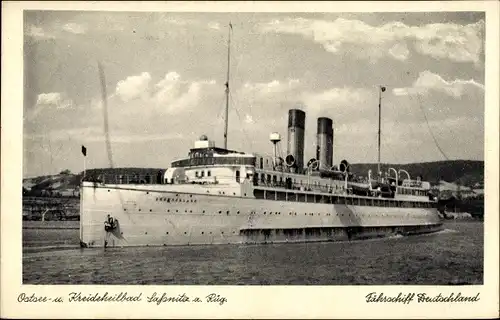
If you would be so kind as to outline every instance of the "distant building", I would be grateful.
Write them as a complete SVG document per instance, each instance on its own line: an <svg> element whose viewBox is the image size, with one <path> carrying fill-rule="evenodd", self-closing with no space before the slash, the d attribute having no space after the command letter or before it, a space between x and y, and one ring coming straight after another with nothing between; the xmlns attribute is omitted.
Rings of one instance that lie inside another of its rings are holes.
<svg viewBox="0 0 500 320"><path fill-rule="evenodd" d="M441 180L438 185L434 186L433 190L439 192L439 198L444 199L453 197L458 199L463 198L473 198L479 196L473 189L469 187L448 182Z"/></svg>

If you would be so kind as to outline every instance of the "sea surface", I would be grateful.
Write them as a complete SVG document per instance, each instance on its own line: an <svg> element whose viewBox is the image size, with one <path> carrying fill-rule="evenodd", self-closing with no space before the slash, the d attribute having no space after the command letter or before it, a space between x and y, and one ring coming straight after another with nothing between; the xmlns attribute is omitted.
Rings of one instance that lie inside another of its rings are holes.
<svg viewBox="0 0 500 320"><path fill-rule="evenodd" d="M188 246L176 247L112 248L80 249L78 245L78 222L25 222L23 226L23 284L135 284L232 285L441 285L483 284L483 222L477 221L457 222L445 222L445 229L437 234L344 242L249 245Z"/></svg>

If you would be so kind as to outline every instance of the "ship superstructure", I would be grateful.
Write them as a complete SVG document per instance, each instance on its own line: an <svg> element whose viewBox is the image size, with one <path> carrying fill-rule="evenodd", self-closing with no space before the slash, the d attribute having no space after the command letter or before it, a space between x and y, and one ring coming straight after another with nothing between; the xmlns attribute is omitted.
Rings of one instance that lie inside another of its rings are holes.
<svg viewBox="0 0 500 320"><path fill-rule="evenodd" d="M332 165L333 129L329 129L332 122L329 118L318 118L318 145L317 158L312 159L304 166L297 165L303 162L305 112L293 108L289 113L287 157L261 156L216 147L214 142L202 135L185 158L174 161L157 183L138 183L122 176L102 176L100 181L84 181L82 187L81 246L171 245L329 241L431 232L440 230L441 222L434 199L429 194L430 186L428 182L399 177L399 172L394 169L383 177L372 178L370 172L363 178L350 172L348 161L343 161L337 166ZM106 231L103 224L109 217L114 221L113 228ZM271 134L272 143L279 143L279 135Z"/></svg>
<svg viewBox="0 0 500 320"><path fill-rule="evenodd" d="M176 245L332 241L434 232L442 229L442 222L436 207L436 201L430 194L430 184L420 179L412 180L407 171L391 168L385 173L378 171L372 176L371 170L364 176L352 174L348 161L343 160L337 165L333 165L334 128L332 119L324 117L317 118L316 156L304 162L305 111L298 109L289 109L286 156L278 153L281 137L276 133L271 133L270 140L274 147L274 154L270 156L240 152L227 148L227 114L229 94L229 71L226 86L226 111L223 149L216 146L205 134L196 141L186 157L172 162L170 167L155 178L150 177L140 183L140 179L119 175L83 178L81 190L80 240L83 247L109 246L159 246Z"/></svg>

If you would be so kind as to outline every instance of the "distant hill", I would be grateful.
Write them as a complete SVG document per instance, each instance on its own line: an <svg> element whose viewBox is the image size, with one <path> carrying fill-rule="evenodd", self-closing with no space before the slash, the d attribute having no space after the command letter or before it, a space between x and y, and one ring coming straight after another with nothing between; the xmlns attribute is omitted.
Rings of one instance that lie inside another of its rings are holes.
<svg viewBox="0 0 500 320"><path fill-rule="evenodd" d="M484 183L484 161L460 160L450 160L445 161L405 164L381 164L381 170L384 172L391 167L397 170L402 169L406 170L412 178L415 178L421 174L423 180L436 184L441 180L457 183L466 186L472 186L477 183ZM374 174L377 170L377 164L351 164L351 171L365 176L370 168Z"/></svg>
<svg viewBox="0 0 500 320"><path fill-rule="evenodd" d="M381 164L382 171L386 171L390 166L397 170L402 169L407 170L413 179L420 175L426 180L433 184L437 184L441 180L457 183L461 185L471 187L477 183L483 183L484 179L484 161L456 160L445 161L405 164ZM42 176L31 178L23 179L23 191L31 193L38 193L49 190L53 192L65 190L78 190L83 173L75 174L68 173L49 176ZM86 171L86 178L105 178L107 182L120 175L127 176L131 179L146 180L147 178L151 182L157 181L159 177L163 176L165 169L155 168L112 168L90 169ZM351 164L351 171L357 174L366 176L370 168L374 174L377 169L377 164Z"/></svg>

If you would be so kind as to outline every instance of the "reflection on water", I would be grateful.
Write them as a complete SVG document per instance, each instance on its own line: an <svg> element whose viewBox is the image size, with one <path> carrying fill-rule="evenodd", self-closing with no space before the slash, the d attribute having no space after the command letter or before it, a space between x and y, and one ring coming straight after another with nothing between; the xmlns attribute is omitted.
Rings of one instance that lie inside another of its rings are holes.
<svg viewBox="0 0 500 320"><path fill-rule="evenodd" d="M287 284L342 285L448 284L483 284L483 222L446 222L446 229L439 233L419 236L340 242L252 245L231 245L201 246L87 249L78 248L78 230L23 229L23 284L144 284L243 285L262 284L283 285Z"/></svg>

